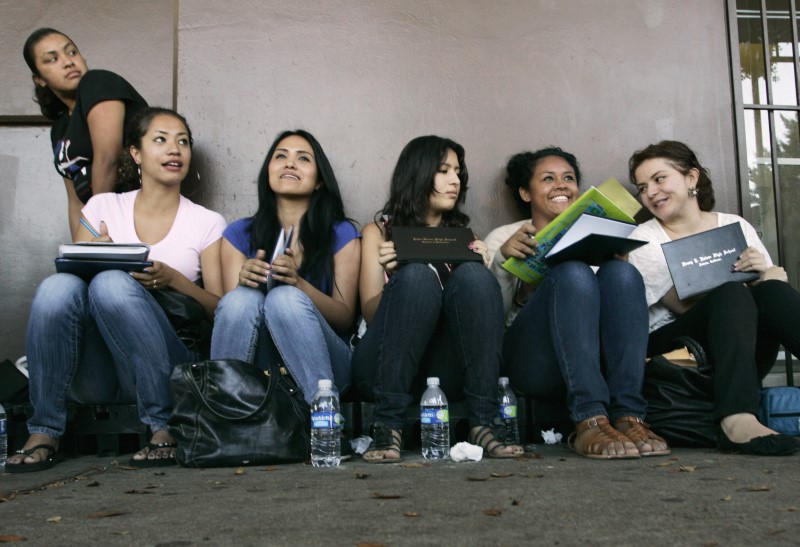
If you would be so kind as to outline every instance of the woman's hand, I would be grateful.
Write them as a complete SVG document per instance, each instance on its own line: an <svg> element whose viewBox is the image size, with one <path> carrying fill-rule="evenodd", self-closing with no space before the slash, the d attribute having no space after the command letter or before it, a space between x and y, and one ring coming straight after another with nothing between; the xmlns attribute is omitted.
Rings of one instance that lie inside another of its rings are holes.
<svg viewBox="0 0 800 547"><path fill-rule="evenodd" d="M264 261L266 254L264 250L258 249L254 258L245 260L239 273L239 285L253 288L257 288L260 284L266 282L270 271L270 265Z"/></svg>
<svg viewBox="0 0 800 547"><path fill-rule="evenodd" d="M513 257L520 259L524 259L533 254L537 248L537 244L534 238L537 229L530 223L524 223L500 248L500 253L506 259Z"/></svg>
<svg viewBox="0 0 800 547"><path fill-rule="evenodd" d="M271 266L271 275L275 280L288 285L296 285L299 279L297 272L298 268L294 256L294 250L288 247L284 253L276 258Z"/></svg>
<svg viewBox="0 0 800 547"><path fill-rule="evenodd" d="M732 271L739 272L758 272L762 274L769 268L766 258L756 249L752 247L747 247L740 255L738 259L733 266Z"/></svg>
<svg viewBox="0 0 800 547"><path fill-rule="evenodd" d="M171 287L178 273L173 268L162 262L157 261L153 261L153 266L147 268L142 272L131 272L131 274L141 285L147 289L161 289Z"/></svg>
<svg viewBox="0 0 800 547"><path fill-rule="evenodd" d="M380 244L378 262L390 276L398 269L397 254L394 242L392 241L385 241Z"/></svg>
<svg viewBox="0 0 800 547"><path fill-rule="evenodd" d="M488 249L486 245L481 239L476 239L469 244L469 248L474 252L481 255L483 262L484 266L489 267L489 256Z"/></svg>

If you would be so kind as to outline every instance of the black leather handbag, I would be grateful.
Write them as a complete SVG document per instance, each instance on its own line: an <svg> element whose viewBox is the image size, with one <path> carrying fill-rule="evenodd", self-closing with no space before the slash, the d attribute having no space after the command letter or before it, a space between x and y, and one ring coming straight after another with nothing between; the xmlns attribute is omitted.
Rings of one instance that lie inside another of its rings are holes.
<svg viewBox="0 0 800 547"><path fill-rule="evenodd" d="M197 352L200 358L205 358L209 354L212 325L208 319L201 303L192 297L173 289L154 289L149 291L156 301L165 312L170 322L175 329L178 336L190 350Z"/></svg>
<svg viewBox="0 0 800 547"><path fill-rule="evenodd" d="M676 364L661 355L652 357L645 367L645 375L643 394L648 403L646 420L653 431L662 436L673 446L698 447L716 447L716 425L713 417L714 405L712 369L708 364L703 348L693 339L683 337L675 341L678 346L686 346L695 359L697 366L684 366Z"/></svg>
<svg viewBox="0 0 800 547"><path fill-rule="evenodd" d="M266 372L249 363L233 360L209 360L201 362L181 364L173 369L170 380L175 400L174 412L168 421L168 429L178 444L176 459L180 465L188 467L217 467L300 462L308 459L309 447L309 407L288 373L276 364Z"/></svg>

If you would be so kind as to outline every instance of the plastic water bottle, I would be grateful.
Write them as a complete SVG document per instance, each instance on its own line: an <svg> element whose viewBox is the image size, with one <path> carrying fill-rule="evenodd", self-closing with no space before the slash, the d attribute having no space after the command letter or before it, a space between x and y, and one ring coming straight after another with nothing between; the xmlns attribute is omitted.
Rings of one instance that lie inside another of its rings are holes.
<svg viewBox="0 0 800 547"><path fill-rule="evenodd" d="M422 454L425 459L432 460L437 460L449 458L450 445L449 426L449 412L447 398L439 386L439 378L430 376L427 380L427 388L423 394L420 405L421 425L421 438Z"/></svg>
<svg viewBox="0 0 800 547"><path fill-rule="evenodd" d="M4 472L7 459L7 449L8 451L7 443L8 435L7 416L1 403L0 405L0 472Z"/></svg>
<svg viewBox="0 0 800 547"><path fill-rule="evenodd" d="M498 381L498 392L497 397L499 404L499 416L502 429L500 433L501 439L505 444L512 444L519 445L520 441L517 414L517 399L515 393L511 388L507 377L500 377Z"/></svg>
<svg viewBox="0 0 800 547"><path fill-rule="evenodd" d="M338 397L331 380L318 380L318 388L311 405L311 460L314 467L334 467L340 465L341 457L340 433L342 418L340 411Z"/></svg>

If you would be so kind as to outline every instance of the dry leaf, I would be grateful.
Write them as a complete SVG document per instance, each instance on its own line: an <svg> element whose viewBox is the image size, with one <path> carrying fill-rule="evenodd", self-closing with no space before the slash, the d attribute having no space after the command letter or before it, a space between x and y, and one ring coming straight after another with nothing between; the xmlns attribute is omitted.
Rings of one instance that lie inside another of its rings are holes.
<svg viewBox="0 0 800 547"><path fill-rule="evenodd" d="M523 475L529 478L543 478L545 475L542 473L530 473L526 475Z"/></svg>
<svg viewBox="0 0 800 547"><path fill-rule="evenodd" d="M562 457L561 458L560 456L559 461L564 462L562 461L566 461L566 458Z"/></svg>
<svg viewBox="0 0 800 547"><path fill-rule="evenodd" d="M431 464L415 463L408 463L406 464L402 464L402 467L407 468L420 468L429 467L430 465Z"/></svg>
<svg viewBox="0 0 800 547"><path fill-rule="evenodd" d="M124 464L116 466L120 469L135 471L139 471L144 468L132 466Z"/></svg>
<svg viewBox="0 0 800 547"><path fill-rule="evenodd" d="M237 467L234 474L237 475L243 475L245 472L244 467L243 467L239 466L241 467Z"/></svg>
<svg viewBox="0 0 800 547"><path fill-rule="evenodd" d="M142 490L132 489L130 490L126 490L125 493L128 494L151 494L154 493L146 490Z"/></svg>
<svg viewBox="0 0 800 547"><path fill-rule="evenodd" d="M407 517L420 517L421 515L421 513L413 511L408 511L403 513L403 515Z"/></svg>
<svg viewBox="0 0 800 547"><path fill-rule="evenodd" d="M383 494L378 492L374 492L372 495L373 498L380 499L399 499L404 497L402 495L394 494Z"/></svg>
<svg viewBox="0 0 800 547"><path fill-rule="evenodd" d="M95 487L100 486L100 483L96 481L94 481L90 483L87 483L86 487Z"/></svg>
<svg viewBox="0 0 800 547"><path fill-rule="evenodd" d="M365 479L369 477L370 475L366 473L362 472L357 472L356 474L356 478L359 479Z"/></svg>
<svg viewBox="0 0 800 547"><path fill-rule="evenodd" d="M279 469L278 467L272 466L271 467L267 467L263 469L264 471L271 472L278 471Z"/></svg>
<svg viewBox="0 0 800 547"><path fill-rule="evenodd" d="M6 543L24 541L27 539L23 536L17 535L0 535L0 543Z"/></svg>
<svg viewBox="0 0 800 547"><path fill-rule="evenodd" d="M663 462L656 465L659 467L665 467L672 466L674 462L672 461L666 461L668 462Z"/></svg>
<svg viewBox="0 0 800 547"><path fill-rule="evenodd" d="M47 522L51 522L56 523L60 522L62 519L62 517L60 516L54 516L47 519L46 518Z"/></svg>
<svg viewBox="0 0 800 547"><path fill-rule="evenodd" d="M740 488L739 491L748 492L763 492L770 491L770 486L766 485L757 485L755 486Z"/></svg>
<svg viewBox="0 0 800 547"><path fill-rule="evenodd" d="M773 536L773 535L777 535L786 531L785 529L774 529L768 531L767 534Z"/></svg>
<svg viewBox="0 0 800 547"><path fill-rule="evenodd" d="M697 466L680 465L678 469L682 472L693 472L696 470Z"/></svg>
<svg viewBox="0 0 800 547"><path fill-rule="evenodd" d="M127 514L127 512L123 511L119 511L114 510L110 511L102 511L93 513L89 515L89 518L96 519L114 517Z"/></svg>
<svg viewBox="0 0 800 547"><path fill-rule="evenodd" d="M488 480L488 477L484 476L480 477L476 476L468 476L465 478L469 481L484 481Z"/></svg>
<svg viewBox="0 0 800 547"><path fill-rule="evenodd" d="M377 543L361 543L357 544L357 547L386 547L385 544Z"/></svg>
<svg viewBox="0 0 800 547"><path fill-rule="evenodd" d="M719 543L715 541L710 541L708 542L704 543L703 542L702 547L718 547L719 545Z"/></svg>
<svg viewBox="0 0 800 547"><path fill-rule="evenodd" d="M522 501L514 499L512 499L511 505L514 506L520 506L524 503Z"/></svg>
<svg viewBox="0 0 800 547"><path fill-rule="evenodd" d="M156 476L164 476L165 474L165 472L161 471L163 472L154 472L153 474Z"/></svg>
<svg viewBox="0 0 800 547"><path fill-rule="evenodd" d="M505 478L513 476L513 473L509 473L505 472L506 473L497 472L493 472L489 474L491 475L490 476L494 478Z"/></svg>
<svg viewBox="0 0 800 547"><path fill-rule="evenodd" d="M780 509L780 511L795 512L800 511L800 508L794 506L790 506L790 507Z"/></svg>
<svg viewBox="0 0 800 547"><path fill-rule="evenodd" d="M488 516L499 516L502 514L502 510L494 508L487 508L489 509L484 509L483 508L482 513Z"/></svg>
<svg viewBox="0 0 800 547"><path fill-rule="evenodd" d="M113 532L117 535L119 535L123 536L131 534L131 532L127 530L122 530L124 531Z"/></svg>
<svg viewBox="0 0 800 547"><path fill-rule="evenodd" d="M727 495L720 499L723 501L731 501L732 497L731 495Z"/></svg>

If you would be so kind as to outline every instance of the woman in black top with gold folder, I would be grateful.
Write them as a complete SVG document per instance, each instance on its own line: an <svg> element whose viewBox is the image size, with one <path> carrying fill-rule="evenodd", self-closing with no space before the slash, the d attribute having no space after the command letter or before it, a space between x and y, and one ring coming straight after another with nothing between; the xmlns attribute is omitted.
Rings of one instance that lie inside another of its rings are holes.
<svg viewBox="0 0 800 547"><path fill-rule="evenodd" d="M373 443L364 455L366 462L391 463L401 460L401 430L405 411L423 393L425 376L438 376L443 390L451 400L466 399L471 427L468 440L481 446L489 457L513 457L522 453L522 447L504 445L497 441L488 426L498 414L496 389L500 364L503 329L502 309L498 285L487 268L486 245L477 238L468 245L483 258L483 262L467 262L459 265L412 263L400 267L391 232L396 226L466 226L470 218L458 209L464 203L468 179L463 147L450 139L434 136L413 138L401 153L392 177L389 199L378 215L381 219L366 226L363 231L360 285L361 311L369 327L354 352L353 371L355 383L363 396L376 402L372 430Z"/></svg>

